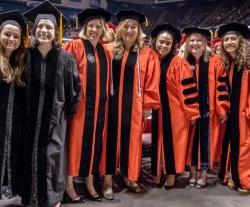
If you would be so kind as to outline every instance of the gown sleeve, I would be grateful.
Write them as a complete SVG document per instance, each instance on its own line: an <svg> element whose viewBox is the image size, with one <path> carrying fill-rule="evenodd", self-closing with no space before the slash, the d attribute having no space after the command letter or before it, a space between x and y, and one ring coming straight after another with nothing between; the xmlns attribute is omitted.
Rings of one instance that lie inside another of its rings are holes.
<svg viewBox="0 0 250 207"><path fill-rule="evenodd" d="M180 105L182 108L185 115L185 118L189 121L198 119L200 116L199 112L198 95L197 85L192 72L182 58L178 56L176 56L171 62L168 70L166 80L167 78L168 83L172 89L176 90Z"/></svg>
<svg viewBox="0 0 250 207"><path fill-rule="evenodd" d="M155 53L152 51L150 51L150 55L149 60L147 66L147 71L145 77L144 91L143 98L143 108L146 109L156 109L160 107L160 96L159 92L160 74L160 63L156 53Z"/></svg>
<svg viewBox="0 0 250 207"><path fill-rule="evenodd" d="M249 88L248 92L247 97L248 95L247 103L246 112L246 116L248 120L249 118L249 125L250 123L250 70L247 71L248 75L247 73L248 81L248 90Z"/></svg>
<svg viewBox="0 0 250 207"><path fill-rule="evenodd" d="M216 113L219 115L223 116L227 114L229 109L229 103L228 82L228 78L226 72L226 70L222 61L218 56L217 58L213 58L214 63L215 67L216 81L216 93L215 91L216 97L215 101Z"/></svg>
<svg viewBox="0 0 250 207"><path fill-rule="evenodd" d="M65 71L66 71L65 76L65 91L66 101L66 105L65 109L67 117L70 118L75 113L77 105L80 99L81 91L81 84L78 72L76 63L72 55L69 55L69 57L67 61Z"/></svg>

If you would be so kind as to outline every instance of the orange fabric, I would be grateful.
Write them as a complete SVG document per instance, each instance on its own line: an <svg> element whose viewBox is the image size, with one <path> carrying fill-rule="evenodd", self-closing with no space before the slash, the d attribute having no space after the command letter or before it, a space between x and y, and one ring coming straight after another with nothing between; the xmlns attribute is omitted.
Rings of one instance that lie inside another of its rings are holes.
<svg viewBox="0 0 250 207"><path fill-rule="evenodd" d="M246 189L250 189L250 121L249 117L250 105L250 71L245 70L243 73L242 80L241 90L240 101L240 112L239 116L240 138L240 145L239 154L238 169L241 186Z"/></svg>
<svg viewBox="0 0 250 207"><path fill-rule="evenodd" d="M74 176L78 176L80 165L82 151L83 133L85 120L85 109L86 95L85 97L86 91L86 83L87 67L86 69L87 61L85 49L83 43L81 39L75 39L68 42L63 45L64 49L72 54L77 62L80 79L83 90L81 95L80 102L78 105L76 112L72 118L69 129L69 157L68 174ZM90 170L91 173L93 163L95 136L98 108L100 88L99 84L100 80L100 75L98 71L96 75L97 76L96 87L96 98L95 105L96 103L95 114L95 120L93 137L92 152ZM100 64L96 51L95 52L95 58L97 62L97 68ZM103 136L105 133L107 124L104 122L104 126ZM109 80L107 80L107 90L109 87ZM109 70L108 70L107 79L109 79ZM105 112L107 112L107 103L105 109ZM105 50L107 59L109 58ZM107 91L107 99L108 97L108 90ZM108 67L109 69L109 60L108 62ZM105 116L105 120L107 120L106 115ZM105 137L102 139L105 140Z"/></svg>
<svg viewBox="0 0 250 207"><path fill-rule="evenodd" d="M160 66L158 58L156 53L152 49L148 48L144 48L139 54L138 61L135 66L134 84L133 93L133 97L130 134L129 152L128 175L128 179L131 181L137 181L140 171L142 151L142 141L143 119L143 109L160 108L159 82L160 78ZM128 51L125 51L122 58L119 92L118 107L118 121L117 144L116 148L117 152L116 161L117 168L119 168L120 159L121 141L121 125L122 121L121 117L122 111L123 86L124 82L124 76L125 66L128 56ZM109 54L113 57L113 49L112 44L106 45L109 50ZM139 78L142 92L143 93L139 94ZM106 161L103 157L102 162L102 167ZM101 174L105 174L104 168L103 166ZM141 72L138 75L138 66Z"/></svg>
<svg viewBox="0 0 250 207"><path fill-rule="evenodd" d="M138 92L139 90L138 86L139 78L137 74L137 69L138 65L135 66L134 86L133 91L133 101L131 123L131 127L130 132L131 136L130 141L129 160L128 167L128 179L132 181L137 181L140 172L142 152L142 135L143 121L142 117L143 113L143 109L159 108L160 104L159 86L160 76L160 66L158 58L156 54L149 48L145 48L139 55L140 73L142 93L142 96L138 96Z"/></svg>
<svg viewBox="0 0 250 207"><path fill-rule="evenodd" d="M185 105L184 102L185 98L195 97L198 93L191 95L184 96L182 92L184 88L195 87L197 84L190 84L187 86L183 86L180 82L184 79L193 77L193 72L190 67L187 61L180 57L176 55L172 60L168 70L166 79L167 83L167 90L171 115L172 130L173 136L173 141L175 161L176 171L177 173L181 173L185 171L186 159L187 150L190 137L189 134L191 129L189 122L191 120L195 120L199 118L199 107L198 102L190 105Z"/></svg>
<svg viewBox="0 0 250 207"><path fill-rule="evenodd" d="M196 120L199 116L199 107L198 103L187 105L184 104L184 99L196 96L196 94L185 96L182 94L184 87L180 84L183 79L193 77L193 72L188 62L180 57L176 57L171 63L171 67L167 75L168 92L172 119L173 132L176 163L177 172L183 172L185 168L183 155L186 155L186 164L191 165L193 138L195 130L194 126L189 127L189 120ZM223 126L220 124L219 119L220 115L224 115L228 112L229 105L229 101L218 101L218 95L227 95L227 92L221 92L217 90L218 85L224 85L218 81L218 77L225 77L226 73L221 58L215 55L210 58L209 65L209 70L208 75L209 85L210 129L210 167L213 168L215 160L218 160L218 149L221 145L223 134ZM196 64L196 72L198 78L199 69L199 65ZM186 87L197 87L197 84L191 84ZM199 154L198 160L200 160L200 156Z"/></svg>

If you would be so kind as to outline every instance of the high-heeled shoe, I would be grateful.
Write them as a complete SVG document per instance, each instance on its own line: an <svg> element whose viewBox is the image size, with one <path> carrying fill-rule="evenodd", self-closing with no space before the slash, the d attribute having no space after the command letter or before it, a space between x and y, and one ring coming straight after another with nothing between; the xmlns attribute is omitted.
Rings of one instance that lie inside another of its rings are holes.
<svg viewBox="0 0 250 207"><path fill-rule="evenodd" d="M202 179L199 179L196 184L196 188L199 189L206 188L207 187L207 183L205 181L205 184L202 184L198 181Z"/></svg>
<svg viewBox="0 0 250 207"><path fill-rule="evenodd" d="M250 189L248 189L238 188L237 190L240 195L249 195L250 193Z"/></svg>
<svg viewBox="0 0 250 207"><path fill-rule="evenodd" d="M126 184L129 190L134 193L139 193L143 190L141 188L136 182L128 181Z"/></svg>
<svg viewBox="0 0 250 207"><path fill-rule="evenodd" d="M62 203L85 203L85 201L83 197L78 195L73 200L67 193L66 191L64 194Z"/></svg>
<svg viewBox="0 0 250 207"><path fill-rule="evenodd" d="M108 188L104 190L103 190L102 194L103 198L105 198L107 200L114 200L114 195L113 191L111 187Z"/></svg>
<svg viewBox="0 0 250 207"><path fill-rule="evenodd" d="M96 194L91 195L87 189L86 188L86 193L85 191L86 196L89 200L98 202L102 202L102 196L101 198L100 194L96 193Z"/></svg>
<svg viewBox="0 0 250 207"><path fill-rule="evenodd" d="M196 180L193 180L189 179L188 182L189 186L194 187L195 187L197 183Z"/></svg>

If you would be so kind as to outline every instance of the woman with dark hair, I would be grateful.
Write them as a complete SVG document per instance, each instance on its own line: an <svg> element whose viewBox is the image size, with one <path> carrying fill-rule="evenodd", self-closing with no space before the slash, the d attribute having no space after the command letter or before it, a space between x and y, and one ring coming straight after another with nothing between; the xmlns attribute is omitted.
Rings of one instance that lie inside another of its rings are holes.
<svg viewBox="0 0 250 207"><path fill-rule="evenodd" d="M160 107L159 85L160 71L160 67L157 55L151 48L146 47L143 40L144 34L142 30L142 26L146 21L146 16L134 10L120 10L116 15L119 21L115 35L115 41L109 48L112 59L111 88L109 109L109 113L107 139L105 143L102 159L102 173L112 184L111 175L119 169L124 178L125 183L132 192L140 192L141 189L137 182L140 172L142 149L142 130L143 122L150 114L151 108L156 109Z"/></svg>
<svg viewBox="0 0 250 207"><path fill-rule="evenodd" d="M67 192L68 196L72 202L79 202L79 197L76 193L73 184L73 176L85 177L86 190L86 194L89 199L95 201L102 201L102 198L96 190L94 184L94 176L100 176L100 166L102 151L103 142L105 135L107 123L106 120L109 89L110 61L109 55L102 42L112 41L111 36L108 30L106 22L111 18L111 13L101 8L87 8L78 15L78 20L81 24L82 28L79 34L80 38L67 42L63 47L68 51L73 54L76 60L83 90L81 96L81 100L75 115L73 117L69 133L70 138L69 147L69 164L67 188ZM113 195L112 186L108 185L104 180L103 191L103 197L110 200L114 200Z"/></svg>
<svg viewBox="0 0 250 207"><path fill-rule="evenodd" d="M230 189L236 188L240 194L250 194L250 167L249 163L250 157L250 71L248 67L249 61L249 52L246 39L250 37L250 31L246 24L234 23L228 23L230 24L222 25L218 30L218 35L222 40L222 58L227 70L229 78L228 82L230 87L230 108L227 127L226 130L222 145L221 164L220 173L219 175L222 181L227 177L227 184ZM225 174L230 171L228 165L228 160L229 160L231 171L231 176ZM228 150L230 145L230 151Z"/></svg>
<svg viewBox="0 0 250 207"><path fill-rule="evenodd" d="M20 12L16 11L11 11L0 14L0 98L0 164L0 199L3 199L11 197L19 193L19 184L21 177L20 173L21 169L22 146L23 140L23 128L25 105L24 93L25 84L23 78L23 72L25 67L26 55L24 44L26 32L26 24Z"/></svg>
<svg viewBox="0 0 250 207"><path fill-rule="evenodd" d="M187 105L194 103L198 103L200 117L196 121L191 123L194 125L194 134L190 137L187 155L187 163L190 167L190 175L189 182L190 186L196 186L196 188L204 188L207 184L207 170L213 169L218 146L220 146L219 142L221 138L220 130L227 118L228 108L229 108L227 82L225 81L226 77L226 71L223 63L220 57L212 54L208 51L207 42L210 37L210 32L205 29L197 27L187 27L182 31L188 36L184 50L184 58L187 63L187 65L193 73L193 75L190 80L186 80L181 83L183 86L188 85L192 82L196 84L196 86L188 90L183 90L181 93L188 95L195 93L198 94L194 97L188 98L183 103Z"/></svg>
<svg viewBox="0 0 250 207"><path fill-rule="evenodd" d="M159 24L152 30L151 34L152 40L153 38L152 45L153 49L157 52L159 59L161 63L161 70L160 83L159 87L161 100L161 108L157 110L152 110L152 143L151 166L152 174L158 178L158 182L162 173L167 174L167 179L165 183L165 189L168 189L174 186L175 178L175 173L183 173L182 169L176 168L175 162L178 157L178 152L175 148L178 143L174 141L180 138L179 137L175 137L172 131L172 124L178 120L173 120L171 116L171 110L169 104L168 89L166 83L166 75L170 64L172 60L176 54L177 45L181 38L180 31L170 24Z"/></svg>
<svg viewBox="0 0 250 207"><path fill-rule="evenodd" d="M22 202L26 205L30 204L40 207L49 207L60 206L66 186L68 150L68 141L67 134L68 122L75 112L81 90L80 82L76 65L73 56L58 47L57 38L57 30L61 28L63 20L61 12L48 1L44 2L33 8L24 14L30 21L34 22L34 40L33 44L29 50L29 56L26 73L27 85L27 104L28 110L27 137L25 145L25 161L22 190Z"/></svg>

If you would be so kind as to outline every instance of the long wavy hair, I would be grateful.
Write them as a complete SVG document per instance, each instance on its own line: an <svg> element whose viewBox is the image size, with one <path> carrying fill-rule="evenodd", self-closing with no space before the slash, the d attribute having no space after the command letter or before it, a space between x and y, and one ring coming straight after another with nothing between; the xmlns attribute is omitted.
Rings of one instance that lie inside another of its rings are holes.
<svg viewBox="0 0 250 207"><path fill-rule="evenodd" d="M245 67L247 63L247 51L250 52L250 51L247 50L248 46L247 41L241 36L239 36L240 40L239 38L240 44L239 42L239 47L236 53L237 54L234 63L235 61L235 65L236 64L239 71ZM225 50L223 44L222 45L222 52L221 56L225 66L227 70L229 70L232 62L232 58ZM223 38L222 41L223 43Z"/></svg>
<svg viewBox="0 0 250 207"><path fill-rule="evenodd" d="M114 34L112 30L110 28L109 30L106 22L105 22L103 18L99 18L97 19L101 20L101 24L103 31L101 38L102 41L105 42L112 42L114 39ZM86 40L88 39L87 34L87 25L90 20L86 22L83 26L80 32L79 33L79 37L82 39Z"/></svg>
<svg viewBox="0 0 250 207"><path fill-rule="evenodd" d="M25 68L26 52L24 42L24 38L22 34L21 35L21 42L19 48L18 48L14 51L13 51L9 60L5 57L5 52L3 47L0 43L0 80L5 81L3 82L9 83L14 80L17 84L18 86L23 87L26 85L22 79L22 76ZM4 27L3 25L0 29L0 34L1 32Z"/></svg>
<svg viewBox="0 0 250 207"><path fill-rule="evenodd" d="M124 28L125 24L130 20L128 19L123 19L118 25L116 29L115 35L114 48L114 53L117 54L121 55L123 54L125 50L125 46L121 36L121 33ZM142 38L146 35L143 32L141 27L139 23L138 25L138 34L135 42L132 49L133 51L137 51L138 52L144 48L144 38Z"/></svg>
<svg viewBox="0 0 250 207"><path fill-rule="evenodd" d="M178 44L176 38L175 38L173 33L169 31L166 30L161 32L154 38L150 39L150 46L153 50L157 52L156 47L156 41L159 35L165 32L166 32L171 35L171 36L173 39L173 40L170 52L168 53L171 54L175 55L177 54Z"/></svg>
<svg viewBox="0 0 250 207"><path fill-rule="evenodd" d="M210 58L211 54L211 51L208 46L207 40L203 35L202 37L202 41L204 46L203 59L204 62L208 62ZM185 44L183 50L184 48L183 53L183 58L185 59L189 58L187 57L192 53L189 51L188 50L190 39L190 35L189 37L188 35L187 40Z"/></svg>

